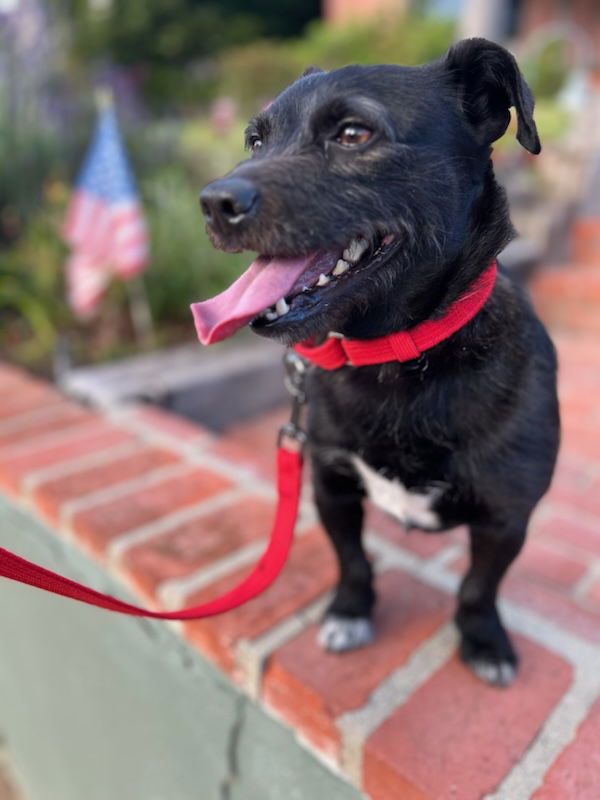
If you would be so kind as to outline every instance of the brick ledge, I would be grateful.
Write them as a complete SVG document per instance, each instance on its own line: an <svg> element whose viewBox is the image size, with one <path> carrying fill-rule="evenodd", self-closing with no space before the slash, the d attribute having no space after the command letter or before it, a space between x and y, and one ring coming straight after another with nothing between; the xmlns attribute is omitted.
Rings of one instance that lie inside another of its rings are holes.
<svg viewBox="0 0 600 800"><path fill-rule="evenodd" d="M406 534L373 511L370 515L368 545L376 565L381 596L377 618L380 637L371 648L341 657L324 654L315 645L316 626L335 580L335 565L306 493L297 541L285 574L265 595L224 616L178 626L182 636L268 710L296 731L299 738L321 759L376 800L442 797L453 785L461 798L522 796L553 797L571 781L569 765L582 762L599 723L594 699L600 695L600 678L593 666L600 662L600 506L598 502L600 438L597 434L600 358L590 337L559 336L565 442L554 487L535 515L529 545L505 584L503 612L524 654L523 670L514 687L504 693L481 685L456 663L455 635L449 622L465 545L461 530L444 537ZM68 537L117 576L145 602L156 609L195 602L224 590L242 575L262 551L274 508L270 461L278 412L217 438L208 431L153 407L133 406L103 415L83 408L13 366L0 365L0 489L11 499L42 519L56 535ZM437 750L417 757L410 742L432 738L421 728L431 710ZM577 785L577 799L600 795L600 771L587 771ZM458 718L465 733L460 749L453 740L451 722ZM455 754L442 773L435 766L450 746ZM482 772L467 751L488 765ZM482 716L479 707L498 709Z"/></svg>

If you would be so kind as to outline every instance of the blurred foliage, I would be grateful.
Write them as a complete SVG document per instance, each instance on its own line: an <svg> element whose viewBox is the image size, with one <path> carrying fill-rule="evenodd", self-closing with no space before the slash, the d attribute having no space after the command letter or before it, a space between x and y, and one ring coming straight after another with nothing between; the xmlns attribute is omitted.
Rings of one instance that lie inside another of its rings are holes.
<svg viewBox="0 0 600 800"><path fill-rule="evenodd" d="M550 99L555 97L565 83L568 75L568 66L566 42L560 39L556 39L546 43L541 49L521 62L521 67L536 100Z"/></svg>
<svg viewBox="0 0 600 800"><path fill-rule="evenodd" d="M52 352L60 329L69 323L70 315L63 300L62 267L66 251L56 233L59 218L57 211L63 208L64 193L55 186L48 185L47 190L48 204L28 221L26 230L13 247L0 252L0 319L1 325L0 348L5 356L12 356L28 363L43 361Z"/></svg>
<svg viewBox="0 0 600 800"><path fill-rule="evenodd" d="M245 46L229 49L220 56L218 72L217 89L220 95L230 95L240 101L245 113L252 113L300 75L306 66L313 64L327 70L353 63L369 64L384 63L420 64L442 55L453 39L453 25L450 21L433 18L415 17L391 23L383 20L336 28L319 21L309 24L306 37L290 42L260 40Z"/></svg>
<svg viewBox="0 0 600 800"><path fill-rule="evenodd" d="M37 96L14 86L0 88L0 352L46 370L59 332L67 337L76 362L89 362L131 353L136 349L126 287L118 281L110 286L97 319L85 324L75 321L64 302L64 265L68 252L59 235L71 188L93 128L92 84L100 76L118 77L115 86L120 121L149 225L152 262L143 277L161 346L195 336L188 304L222 291L252 259L252 254L223 254L211 248L196 199L203 184L228 171L245 156L241 139L246 118L297 78L310 63L328 70L349 63L422 63L442 55L454 37L451 22L416 16L393 23L388 19L338 29L313 20L302 38L293 38L318 11L318 2L299 3L295 0L226 0L212 3L193 0L115 0L105 3L76 0L49 0L58 21L61 62ZM565 78L561 52L552 44L525 63L526 74L539 100L535 113L543 143L564 133L566 116L550 98ZM210 102L231 97L239 109L229 125L219 126L209 112ZM500 148L514 146L514 130L499 143Z"/></svg>
<svg viewBox="0 0 600 800"><path fill-rule="evenodd" d="M68 159L68 143L40 119L33 103L24 102L23 98L18 98L18 103L11 103L7 92L0 92L0 246L18 238L21 233L24 220L34 213L42 201L42 188L46 179L61 168Z"/></svg>
<svg viewBox="0 0 600 800"><path fill-rule="evenodd" d="M143 181L141 190L150 231L152 260L146 275L146 282L151 308L155 319L171 323L191 324L189 306L191 302L216 294L233 281L253 259L248 253L226 254L213 249L204 230L204 223L198 207L198 193L195 181L191 182L179 169L173 168L155 174Z"/></svg>
<svg viewBox="0 0 600 800"><path fill-rule="evenodd" d="M147 101L169 106L176 99L182 98L188 101L205 99L211 88L212 64L208 59L224 49L252 41L261 36L297 36L308 22L319 14L319 0L310 0L300 3L294 0L187 0L114 0L101 4L80 0L71 0L69 11L76 34L73 39L74 51L83 63L109 59L117 65L134 68ZM58 12L62 5L61 0L53 0L52 4Z"/></svg>

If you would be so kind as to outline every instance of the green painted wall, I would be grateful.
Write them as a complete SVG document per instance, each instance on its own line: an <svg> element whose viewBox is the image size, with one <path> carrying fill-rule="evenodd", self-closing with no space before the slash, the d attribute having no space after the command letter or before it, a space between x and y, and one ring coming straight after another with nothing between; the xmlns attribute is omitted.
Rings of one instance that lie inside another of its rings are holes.
<svg viewBox="0 0 600 800"><path fill-rule="evenodd" d="M5 739L28 800L322 800L357 800L361 795L332 774L298 744L291 733L254 706L164 624L114 615L0 579L0 735ZM0 545L64 574L115 595L119 590L102 571L70 546L57 540L32 518L0 499Z"/></svg>

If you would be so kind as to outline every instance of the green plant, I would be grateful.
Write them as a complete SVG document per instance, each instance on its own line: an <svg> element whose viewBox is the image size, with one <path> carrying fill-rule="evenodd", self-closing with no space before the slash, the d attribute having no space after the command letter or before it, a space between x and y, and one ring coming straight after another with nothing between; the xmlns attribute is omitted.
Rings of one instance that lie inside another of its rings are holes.
<svg viewBox="0 0 600 800"><path fill-rule="evenodd" d="M246 253L237 255L225 254L213 249L204 231L204 226L197 199L197 186L175 168L148 177L140 183L151 237L151 263L145 275L145 282L154 319L158 325L178 322L189 326L190 336L193 332L189 307L190 303L220 292L239 275L252 258Z"/></svg>
<svg viewBox="0 0 600 800"><path fill-rule="evenodd" d="M567 51L567 43L559 38L548 42L541 48L521 62L521 67L533 93L537 100L554 98L564 84L568 74Z"/></svg>
<svg viewBox="0 0 600 800"><path fill-rule="evenodd" d="M18 242L0 253L0 346L5 354L31 364L47 358L52 351L59 331L70 323L70 316L64 300L63 272L66 250L58 235L58 226L63 213L65 193L61 184L50 184L45 187L45 207L29 220Z"/></svg>
<svg viewBox="0 0 600 800"><path fill-rule="evenodd" d="M50 353L56 341L57 329L42 297L36 295L34 286L29 278L10 268L0 264L0 346L6 356L27 362L37 361Z"/></svg>
<svg viewBox="0 0 600 800"><path fill-rule="evenodd" d="M305 38L288 41L260 40L248 45L227 50L220 55L218 90L220 94L232 96L240 102L244 113L251 113L297 78L306 66L314 64L326 69L333 69L351 63L371 64L382 63L420 64L442 55L453 39L453 24L445 20L416 16L393 23L383 20L337 28L318 21L309 24Z"/></svg>

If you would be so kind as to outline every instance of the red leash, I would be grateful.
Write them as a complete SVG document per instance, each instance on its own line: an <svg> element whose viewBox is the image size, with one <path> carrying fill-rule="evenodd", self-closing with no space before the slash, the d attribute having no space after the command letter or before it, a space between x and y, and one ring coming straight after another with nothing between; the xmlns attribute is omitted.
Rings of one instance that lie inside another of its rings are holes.
<svg viewBox="0 0 600 800"><path fill-rule="evenodd" d="M0 547L0 576L115 612L167 620L188 620L215 615L239 606L264 591L275 579L285 564L292 540L297 515L301 486L302 457L300 452L293 452L281 446L278 450L278 485L279 501L271 537L265 553L250 574L236 587L216 599L197 606L170 612L155 612L146 610L90 588L37 565Z"/></svg>
<svg viewBox="0 0 600 800"><path fill-rule="evenodd" d="M286 562L293 538L301 492L303 459L302 448L307 438L299 424L302 407L305 403L304 382L306 366L297 355L287 352L284 361L286 371L285 384L292 397L291 420L280 428L277 455L277 479L278 501L274 523L267 548L257 565L243 581L225 594L203 604L170 612L157 612L144 609L95 590L29 561L5 549L0 547L0 576L114 612L166 620L189 620L216 615L242 605L268 588L278 576ZM285 445L286 440L290 440L290 445Z"/></svg>
<svg viewBox="0 0 600 800"><path fill-rule="evenodd" d="M241 605L259 594L272 584L284 566L291 546L297 515L301 490L302 464L302 449L306 436L299 423L301 410L306 401L304 382L306 369L305 358L325 369L336 369L347 364L358 366L394 361L406 361L419 356L421 352L446 339L475 316L490 296L496 276L496 266L495 261L438 321L427 320L411 330L367 341L347 340L336 336L328 338L323 345L313 346L307 341L295 346L296 354L287 352L284 362L286 369L285 384L293 398L291 420L281 428L278 442L277 465L278 501L275 520L268 545L258 564L242 582L225 594L201 605L170 612L157 612L146 610L90 588L35 564L0 547L0 576L115 612L166 620L190 620L219 614ZM293 448L284 446L284 439L290 439L295 443Z"/></svg>

